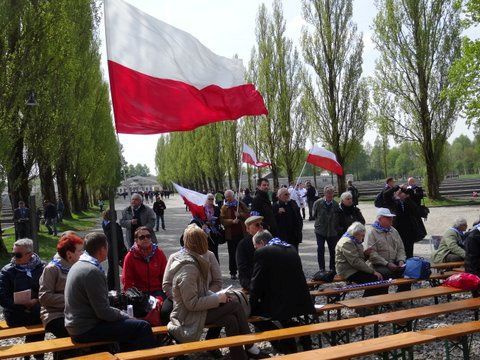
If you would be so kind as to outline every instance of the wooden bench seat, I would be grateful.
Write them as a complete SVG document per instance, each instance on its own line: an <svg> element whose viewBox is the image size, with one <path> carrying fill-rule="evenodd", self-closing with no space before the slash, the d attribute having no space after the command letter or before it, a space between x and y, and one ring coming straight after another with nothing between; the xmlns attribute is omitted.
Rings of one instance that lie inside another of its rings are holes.
<svg viewBox="0 0 480 360"><path fill-rule="evenodd" d="M8 326L4 328L1 328L0 333L0 340L9 338L22 337L28 335L32 335L41 334L45 332L43 325L30 325L32 326L27 326L15 327L9 328Z"/></svg>
<svg viewBox="0 0 480 360"><path fill-rule="evenodd" d="M114 355L108 352L101 352L99 353L98 353L87 355L78 356L78 357L69 358L69 360L118 360L118 358Z"/></svg>
<svg viewBox="0 0 480 360"><path fill-rule="evenodd" d="M447 270L451 270L455 268L459 268L464 266L464 261L458 261L460 262L455 262L437 263L431 264L431 269L434 269L440 272Z"/></svg>
<svg viewBox="0 0 480 360"><path fill-rule="evenodd" d="M179 355L205 351L227 347L238 346L255 343L263 341L270 341L328 332L345 330L375 324L375 319L357 318L353 318L332 322L328 322L305 325L282 329L266 331L258 333L245 335L241 335L195 342L159 347L153 349L141 350L116 354L116 357L121 360L136 359L153 359L177 356Z"/></svg>

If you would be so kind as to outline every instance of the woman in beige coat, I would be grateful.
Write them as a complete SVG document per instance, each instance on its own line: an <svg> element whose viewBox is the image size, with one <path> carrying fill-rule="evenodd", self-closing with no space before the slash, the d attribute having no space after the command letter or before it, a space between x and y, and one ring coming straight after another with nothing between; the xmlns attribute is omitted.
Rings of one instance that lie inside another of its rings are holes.
<svg viewBox="0 0 480 360"><path fill-rule="evenodd" d="M172 286L173 308L167 328L171 335L180 343L200 340L201 335L206 324L221 327L225 327L225 331L228 336L250 333L245 312L239 303L231 301L225 292L219 292L215 293L209 290L209 283L210 263L202 256L208 252L208 238L201 228L192 224L184 231L184 250L172 255L170 260L169 277L173 275ZM244 351L242 347L229 348L232 360L243 360L260 354L259 349L254 345Z"/></svg>

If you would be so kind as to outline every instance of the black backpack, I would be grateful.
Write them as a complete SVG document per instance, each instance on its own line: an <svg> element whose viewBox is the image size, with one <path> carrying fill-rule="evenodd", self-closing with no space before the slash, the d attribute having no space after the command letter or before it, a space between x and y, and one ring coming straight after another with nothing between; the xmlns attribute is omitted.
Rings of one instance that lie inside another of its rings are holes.
<svg viewBox="0 0 480 360"><path fill-rule="evenodd" d="M385 204L383 195L383 191L381 191L381 192L377 194L374 203L375 207L380 208L384 207Z"/></svg>

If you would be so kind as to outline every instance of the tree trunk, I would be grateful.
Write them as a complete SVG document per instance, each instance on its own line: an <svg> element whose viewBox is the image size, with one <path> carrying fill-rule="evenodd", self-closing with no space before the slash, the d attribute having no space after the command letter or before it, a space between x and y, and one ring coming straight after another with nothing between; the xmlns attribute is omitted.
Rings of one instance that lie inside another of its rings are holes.
<svg viewBox="0 0 480 360"><path fill-rule="evenodd" d="M71 218L71 206L68 194L68 186L66 176L66 171L63 160L62 158L56 166L56 178L57 182L58 194L62 199L65 208L63 216L65 218Z"/></svg>
<svg viewBox="0 0 480 360"><path fill-rule="evenodd" d="M70 176L71 190L71 202L72 212L79 212L80 210L80 204L78 190L78 185L74 174Z"/></svg>
<svg viewBox="0 0 480 360"><path fill-rule="evenodd" d="M82 181L79 181L80 189L80 210L84 211L87 210L88 210L89 204L89 199L88 192L86 184L84 180L80 180Z"/></svg>
<svg viewBox="0 0 480 360"><path fill-rule="evenodd" d="M24 157L23 154L23 138L20 137L13 145L11 160L12 161L10 170L7 172L8 188L12 209L12 210L16 208L19 200L23 200L27 205L29 201L30 190L28 178L28 172L23 162Z"/></svg>
<svg viewBox="0 0 480 360"><path fill-rule="evenodd" d="M273 180L273 185L274 189L278 189L279 187L279 178L278 180L279 174L279 170L277 166L276 165L272 165L271 167L271 171Z"/></svg>
<svg viewBox="0 0 480 360"><path fill-rule="evenodd" d="M430 199L437 200L441 198L439 189L441 181L440 177L439 166L439 159L434 155L433 150L431 145L431 141L427 141L424 143L423 150L426 164L427 176L427 194Z"/></svg>
<svg viewBox="0 0 480 360"><path fill-rule="evenodd" d="M52 169L51 165L47 164L42 161L38 161L39 173L41 189L42 196L44 200L47 200L53 203L56 203L56 199L54 183Z"/></svg>
<svg viewBox="0 0 480 360"><path fill-rule="evenodd" d="M346 176L344 172L342 175L337 175L337 183L338 195L340 195L344 192L346 191Z"/></svg>

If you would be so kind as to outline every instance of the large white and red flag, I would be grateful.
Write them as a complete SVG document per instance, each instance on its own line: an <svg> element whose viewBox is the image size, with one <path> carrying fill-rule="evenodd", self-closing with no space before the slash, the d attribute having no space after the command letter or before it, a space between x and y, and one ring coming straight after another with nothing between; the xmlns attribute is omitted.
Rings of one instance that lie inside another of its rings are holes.
<svg viewBox="0 0 480 360"><path fill-rule="evenodd" d="M262 97L253 84L244 84L244 68L240 59L231 59L214 54L191 35L151 16L121 0L105 0L105 22L109 78L117 132L135 134L149 134L190 130L209 123L225 120L235 120L245 115L259 115L268 113Z"/></svg>
<svg viewBox="0 0 480 360"><path fill-rule="evenodd" d="M197 192L183 187L177 184L172 182L175 188L178 193L182 198L192 214L192 216L197 217L205 221L206 217L204 207L207 197L208 196Z"/></svg>
<svg viewBox="0 0 480 360"><path fill-rule="evenodd" d="M271 163L265 162L258 162L257 159L256 155L252 148L245 144L243 144L242 158L242 162L250 164L257 167L266 167L271 165Z"/></svg>
<svg viewBox="0 0 480 360"><path fill-rule="evenodd" d="M320 146L314 145L311 150L310 150L306 160L309 163L318 167L320 167L332 172L336 173L338 175L342 175L343 171L342 167L338 162L335 154L331 152Z"/></svg>

